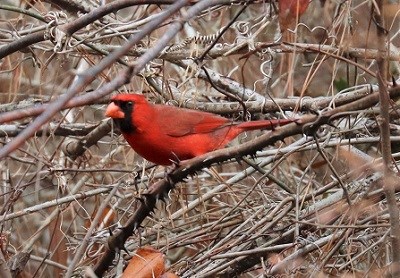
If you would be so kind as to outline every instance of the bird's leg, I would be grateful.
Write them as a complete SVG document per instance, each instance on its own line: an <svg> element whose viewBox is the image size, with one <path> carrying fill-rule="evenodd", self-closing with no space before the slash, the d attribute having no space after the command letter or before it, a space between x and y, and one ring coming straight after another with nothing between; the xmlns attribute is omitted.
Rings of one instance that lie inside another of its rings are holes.
<svg viewBox="0 0 400 278"><path fill-rule="evenodd" d="M174 158L175 159L169 159L171 162L173 166L172 171L179 167L181 163L181 161L177 155L173 152L171 152L171 153Z"/></svg>

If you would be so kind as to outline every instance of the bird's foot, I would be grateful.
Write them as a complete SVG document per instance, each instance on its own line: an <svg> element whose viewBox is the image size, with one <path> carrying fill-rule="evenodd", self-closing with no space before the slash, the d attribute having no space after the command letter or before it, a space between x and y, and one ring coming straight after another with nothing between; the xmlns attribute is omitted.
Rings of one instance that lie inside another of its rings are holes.
<svg viewBox="0 0 400 278"><path fill-rule="evenodd" d="M172 167L172 171L173 171L178 168L181 165L181 161L177 155L173 152L172 151L172 156L174 157L173 159L169 159L172 164L171 163Z"/></svg>

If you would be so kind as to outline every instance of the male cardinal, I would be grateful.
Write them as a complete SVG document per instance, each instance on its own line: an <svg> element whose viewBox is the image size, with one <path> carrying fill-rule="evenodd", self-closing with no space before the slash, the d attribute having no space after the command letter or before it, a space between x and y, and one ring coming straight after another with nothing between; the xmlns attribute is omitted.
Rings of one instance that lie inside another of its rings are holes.
<svg viewBox="0 0 400 278"><path fill-rule="evenodd" d="M156 105L149 103L143 95L133 94L120 94L111 98L111 102L108 106L105 115L112 118L121 131L124 137L133 149L140 155L147 160L160 165L170 165L174 161L179 161L189 159L223 147L236 137L241 133L247 131L261 129L271 129L278 125L284 125L294 121L289 119L275 120L264 120L244 122L234 122L226 118L210 113L164 105Z"/></svg>

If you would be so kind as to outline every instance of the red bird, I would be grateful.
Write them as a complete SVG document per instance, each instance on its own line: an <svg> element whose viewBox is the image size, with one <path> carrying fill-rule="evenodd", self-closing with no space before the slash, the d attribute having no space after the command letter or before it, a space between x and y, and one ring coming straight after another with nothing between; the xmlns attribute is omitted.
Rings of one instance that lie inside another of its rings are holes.
<svg viewBox="0 0 400 278"><path fill-rule="evenodd" d="M112 118L121 131L124 137L133 149L140 155L147 160L160 165L171 165L172 161L189 159L223 147L236 137L241 133L247 131L261 129L272 129L274 126L287 124L295 120L265 120L245 122L238 123L217 115L205 112L174 107L165 105L156 105L149 103L143 95L133 94L120 94L111 98L111 102L108 106L105 115Z"/></svg>

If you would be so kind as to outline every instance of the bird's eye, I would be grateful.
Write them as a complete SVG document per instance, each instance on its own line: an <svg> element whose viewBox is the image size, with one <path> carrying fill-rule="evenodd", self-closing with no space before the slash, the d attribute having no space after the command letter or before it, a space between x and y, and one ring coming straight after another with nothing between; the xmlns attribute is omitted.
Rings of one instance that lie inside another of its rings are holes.
<svg viewBox="0 0 400 278"><path fill-rule="evenodd" d="M130 102L127 102L127 106L130 107L133 105L132 101L128 101Z"/></svg>

